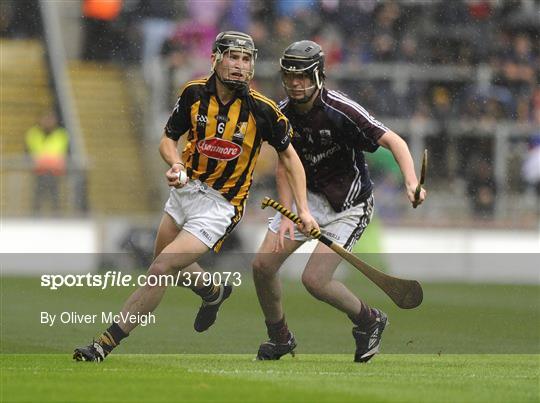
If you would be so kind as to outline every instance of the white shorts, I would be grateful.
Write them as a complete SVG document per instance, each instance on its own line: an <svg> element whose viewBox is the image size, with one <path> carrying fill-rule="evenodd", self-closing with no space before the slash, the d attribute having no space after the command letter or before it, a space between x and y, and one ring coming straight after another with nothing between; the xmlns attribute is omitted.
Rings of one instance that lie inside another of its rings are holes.
<svg viewBox="0 0 540 403"><path fill-rule="evenodd" d="M335 212L325 197L308 191L307 193L310 212L319 225L321 232L330 239L350 251L359 239L369 223L373 214L373 194L365 201L342 212ZM278 233L282 217L281 213L277 213L274 217L270 218L269 226L268 227L271 232ZM304 241L309 239L295 228L295 240ZM293 203L293 211L296 212L296 207ZM288 232L286 236L288 239Z"/></svg>
<svg viewBox="0 0 540 403"><path fill-rule="evenodd" d="M185 230L195 236L211 249L218 251L222 242L240 220L242 215L240 210L234 206L228 201L217 191L198 180L190 180L184 187L177 189L172 187L169 197L163 210L172 217L179 229Z"/></svg>

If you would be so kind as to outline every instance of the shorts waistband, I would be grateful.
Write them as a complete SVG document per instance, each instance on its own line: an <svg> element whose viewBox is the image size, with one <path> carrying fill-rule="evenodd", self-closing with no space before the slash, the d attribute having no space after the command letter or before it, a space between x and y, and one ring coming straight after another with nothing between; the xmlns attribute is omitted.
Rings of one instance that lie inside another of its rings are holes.
<svg viewBox="0 0 540 403"><path fill-rule="evenodd" d="M190 179L187 185L185 186L191 188L193 191L197 191L211 196L216 197L222 200L226 200L222 194L207 184L197 179Z"/></svg>

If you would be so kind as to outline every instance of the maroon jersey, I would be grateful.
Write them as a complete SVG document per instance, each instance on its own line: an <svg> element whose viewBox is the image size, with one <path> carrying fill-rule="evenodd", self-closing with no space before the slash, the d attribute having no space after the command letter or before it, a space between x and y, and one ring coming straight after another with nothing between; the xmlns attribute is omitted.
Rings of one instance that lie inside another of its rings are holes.
<svg viewBox="0 0 540 403"><path fill-rule="evenodd" d="M336 212L341 212L366 200L372 193L372 184L363 151L374 152L378 147L377 141L388 129L369 114L366 110L343 93L323 88L314 102L312 109L305 114L298 114L286 99L280 103L281 110L288 118L294 130L292 143L302 162L306 173L307 187L311 192L323 194Z"/></svg>

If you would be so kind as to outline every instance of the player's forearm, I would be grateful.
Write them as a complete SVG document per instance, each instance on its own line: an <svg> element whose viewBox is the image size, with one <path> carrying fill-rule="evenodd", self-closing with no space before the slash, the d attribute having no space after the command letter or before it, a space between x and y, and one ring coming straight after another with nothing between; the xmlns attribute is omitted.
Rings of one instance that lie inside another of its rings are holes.
<svg viewBox="0 0 540 403"><path fill-rule="evenodd" d="M404 180L406 186L416 186L418 180L415 172L413 159L406 143L402 138L395 133L390 131L384 134L379 141L379 144L391 151L402 173Z"/></svg>
<svg viewBox="0 0 540 403"><path fill-rule="evenodd" d="M277 191L279 199L283 206L289 209L292 207L293 195L288 182L286 169L281 161L278 162L276 169L276 183Z"/></svg>
<svg viewBox="0 0 540 403"><path fill-rule="evenodd" d="M182 162L178 152L178 143L164 135L163 136L160 141L159 150L160 154L165 162L171 166L178 162Z"/></svg>
<svg viewBox="0 0 540 403"><path fill-rule="evenodd" d="M290 188L296 204L298 215L309 211L307 201L306 183L305 172L301 162L293 147L290 145L287 149L279 154L280 160L285 170L289 185L289 190Z"/></svg>

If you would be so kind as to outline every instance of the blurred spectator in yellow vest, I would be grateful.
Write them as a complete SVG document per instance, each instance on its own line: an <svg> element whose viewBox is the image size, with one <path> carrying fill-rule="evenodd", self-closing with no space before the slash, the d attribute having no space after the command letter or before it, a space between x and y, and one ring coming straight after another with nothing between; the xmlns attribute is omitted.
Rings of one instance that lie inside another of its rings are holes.
<svg viewBox="0 0 540 403"><path fill-rule="evenodd" d="M59 177L65 175L66 171L66 162L68 154L69 144L69 137L65 129L59 126L57 116L52 110L43 115L38 125L32 127L27 131L25 141L28 154L32 157L33 163L33 170L36 176L36 183L34 197L34 211L39 212L43 206L43 202L48 198L50 200L52 209L56 212L59 210Z"/></svg>

